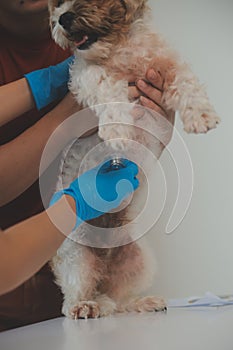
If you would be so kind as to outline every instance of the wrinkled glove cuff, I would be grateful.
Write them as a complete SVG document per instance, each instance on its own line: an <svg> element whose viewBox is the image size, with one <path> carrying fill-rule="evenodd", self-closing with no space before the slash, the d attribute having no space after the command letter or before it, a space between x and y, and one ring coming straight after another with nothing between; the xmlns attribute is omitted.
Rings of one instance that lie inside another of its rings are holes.
<svg viewBox="0 0 233 350"><path fill-rule="evenodd" d="M73 60L73 55L66 60L55 66L50 66L50 67L34 71L25 75L33 96L35 103L37 109L39 110L43 108L49 104L63 97L68 91L69 69L70 64Z"/></svg>
<svg viewBox="0 0 233 350"><path fill-rule="evenodd" d="M72 231L73 231L79 227L83 222L83 221L80 217L81 213L81 209L79 203L77 199L77 195L75 194L71 188L67 188L54 193L54 194L51 199L49 205L49 207L55 204L56 202L60 200L63 195L69 195L73 197L75 201L76 209L76 224Z"/></svg>

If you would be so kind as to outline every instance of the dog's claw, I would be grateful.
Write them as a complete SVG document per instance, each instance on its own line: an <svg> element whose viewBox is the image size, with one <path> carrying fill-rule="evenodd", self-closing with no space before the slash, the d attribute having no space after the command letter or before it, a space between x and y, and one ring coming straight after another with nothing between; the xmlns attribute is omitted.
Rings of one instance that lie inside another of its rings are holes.
<svg viewBox="0 0 233 350"><path fill-rule="evenodd" d="M155 312L161 312L161 311L165 313L167 312L167 307L165 307L161 309L157 309L156 307Z"/></svg>
<svg viewBox="0 0 233 350"><path fill-rule="evenodd" d="M82 301L78 303L78 305L73 308L70 313L72 318L76 320L79 319L98 318L100 317L100 311L98 303L97 303L93 301Z"/></svg>

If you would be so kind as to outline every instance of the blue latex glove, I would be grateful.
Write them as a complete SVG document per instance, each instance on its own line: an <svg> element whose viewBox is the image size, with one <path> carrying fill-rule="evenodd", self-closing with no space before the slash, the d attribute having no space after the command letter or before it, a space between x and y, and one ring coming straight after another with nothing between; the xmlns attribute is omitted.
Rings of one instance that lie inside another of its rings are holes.
<svg viewBox="0 0 233 350"><path fill-rule="evenodd" d="M72 182L69 187L54 194L50 202L50 206L57 202L64 194L70 195L75 199L76 205L77 220L75 228L76 228L84 221L96 218L113 209L117 208L123 200L139 186L139 182L136 176L138 173L138 168L136 164L126 159L123 162L124 167L117 170L111 170L110 161L103 163L96 167L86 172Z"/></svg>
<svg viewBox="0 0 233 350"><path fill-rule="evenodd" d="M25 75L31 90L38 111L52 102L61 98L68 92L68 88L67 84L69 79L69 67L72 62L74 58L73 55L64 61L54 66L34 71L29 73Z"/></svg>

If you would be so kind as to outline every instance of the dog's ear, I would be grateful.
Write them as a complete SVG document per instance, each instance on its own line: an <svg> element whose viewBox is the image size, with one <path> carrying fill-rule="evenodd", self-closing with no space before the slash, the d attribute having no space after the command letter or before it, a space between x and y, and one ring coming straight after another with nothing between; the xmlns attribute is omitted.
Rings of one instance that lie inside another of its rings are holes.
<svg viewBox="0 0 233 350"><path fill-rule="evenodd" d="M48 7L50 14L52 11L56 6L57 1L55 0L48 0Z"/></svg>
<svg viewBox="0 0 233 350"><path fill-rule="evenodd" d="M50 28L52 28L51 15L56 5L56 2L58 1L52 0L48 0L48 4L49 16L49 20Z"/></svg>
<svg viewBox="0 0 233 350"><path fill-rule="evenodd" d="M130 23L130 22L134 22L134 21L143 17L146 10L147 10L148 6L147 7L148 0L125 0L126 9L126 21Z"/></svg>

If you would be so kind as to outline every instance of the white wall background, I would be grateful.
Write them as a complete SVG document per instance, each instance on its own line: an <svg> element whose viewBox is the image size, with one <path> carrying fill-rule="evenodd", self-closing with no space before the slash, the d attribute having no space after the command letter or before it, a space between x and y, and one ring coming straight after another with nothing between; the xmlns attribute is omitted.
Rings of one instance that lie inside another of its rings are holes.
<svg viewBox="0 0 233 350"><path fill-rule="evenodd" d="M166 208L164 213L156 226L149 232L148 236L157 258L158 266L158 275L153 287L153 291L168 298L195 295L201 295L207 291L222 294L233 293L233 156L233 27L233 0L150 0L149 2L153 10L153 25L181 55L189 63L201 82L205 84L211 101L222 120L220 126L206 135L187 135L183 130L179 118L176 119L176 127L184 139L191 155L194 171L194 190L191 204L187 214L178 228L170 235L165 235L165 226L174 202L176 191L176 183L173 179L174 173L170 159L165 151L162 157L161 163L166 172L169 186L169 190Z"/></svg>

